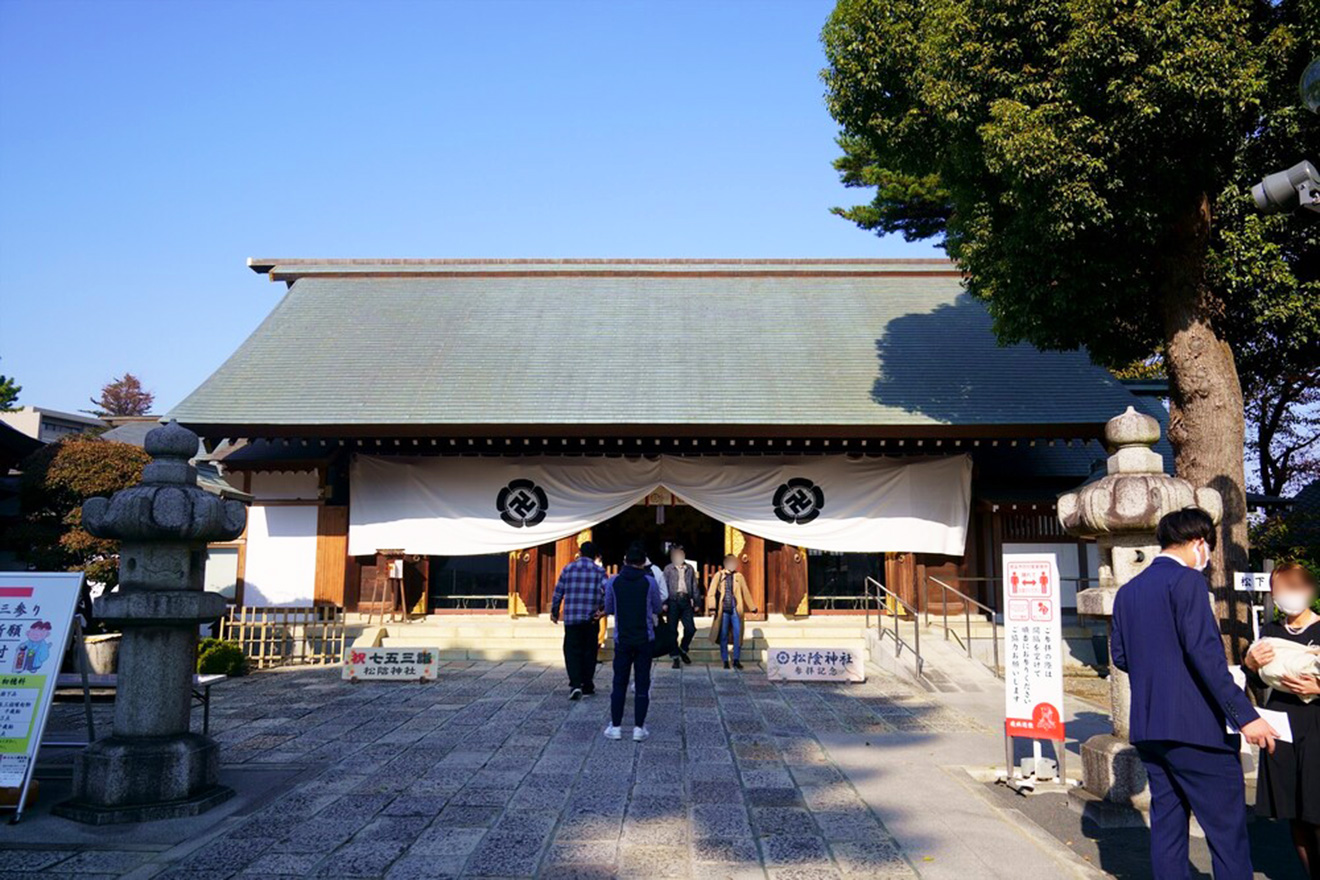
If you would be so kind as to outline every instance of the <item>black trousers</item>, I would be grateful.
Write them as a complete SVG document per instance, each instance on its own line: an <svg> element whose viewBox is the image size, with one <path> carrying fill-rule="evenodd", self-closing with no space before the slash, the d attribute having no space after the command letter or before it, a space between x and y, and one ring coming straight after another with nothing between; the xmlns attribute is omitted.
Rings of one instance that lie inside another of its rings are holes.
<svg viewBox="0 0 1320 880"><path fill-rule="evenodd" d="M634 706L634 722L636 727L644 727L649 706L651 677L652 642L636 645L626 645L616 642L614 646L613 671L613 688L611 694L611 717L613 726L617 727L621 725L627 695L630 673L635 681Z"/></svg>
<svg viewBox="0 0 1320 880"><path fill-rule="evenodd" d="M594 677L597 665L599 624L597 620L592 619L579 623L565 624L563 647L565 665L571 688L580 688L585 695L594 692Z"/></svg>
<svg viewBox="0 0 1320 880"><path fill-rule="evenodd" d="M669 622L673 629L675 647L670 653L670 657L678 657L680 649L685 653L689 650L696 633L696 628L693 603L690 594L683 593L670 596ZM682 626L683 632L680 640L678 633L680 622Z"/></svg>

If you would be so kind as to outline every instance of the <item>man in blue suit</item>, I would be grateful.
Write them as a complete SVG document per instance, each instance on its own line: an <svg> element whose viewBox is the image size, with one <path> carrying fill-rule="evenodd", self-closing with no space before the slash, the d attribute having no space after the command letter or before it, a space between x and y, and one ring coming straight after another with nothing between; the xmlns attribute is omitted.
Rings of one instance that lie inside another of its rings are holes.
<svg viewBox="0 0 1320 880"><path fill-rule="evenodd" d="M1253 875L1246 825L1244 780L1238 757L1239 736L1226 730L1227 721L1252 743L1273 752L1275 732L1258 714L1230 674L1202 572L1208 564L1217 537L1211 517L1199 508L1189 508L1163 516L1156 533L1162 551L1147 568L1117 591L1112 618L1111 655L1115 667L1129 674L1131 686L1130 737L1147 770L1151 795L1151 857L1155 880L1185 880L1189 875L1188 840L1190 814L1195 814L1211 848L1215 880L1250 880Z"/></svg>

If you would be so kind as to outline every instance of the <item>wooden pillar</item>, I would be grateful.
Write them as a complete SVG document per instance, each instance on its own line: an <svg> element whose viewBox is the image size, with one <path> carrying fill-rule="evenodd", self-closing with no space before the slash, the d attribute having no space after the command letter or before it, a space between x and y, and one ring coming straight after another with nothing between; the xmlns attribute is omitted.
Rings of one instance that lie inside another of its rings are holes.
<svg viewBox="0 0 1320 880"><path fill-rule="evenodd" d="M323 506L318 509L316 560L314 587L314 605L341 606L345 604L345 590L347 563L348 508L344 506Z"/></svg>
<svg viewBox="0 0 1320 880"><path fill-rule="evenodd" d="M533 547L514 551L509 554L509 614L513 617L538 615L540 611L540 559L541 551L539 547Z"/></svg>

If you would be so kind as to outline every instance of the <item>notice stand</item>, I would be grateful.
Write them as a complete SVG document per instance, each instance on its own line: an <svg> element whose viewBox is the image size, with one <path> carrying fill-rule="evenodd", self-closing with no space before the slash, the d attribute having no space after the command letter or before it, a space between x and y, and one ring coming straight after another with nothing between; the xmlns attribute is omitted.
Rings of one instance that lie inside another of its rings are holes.
<svg viewBox="0 0 1320 880"><path fill-rule="evenodd" d="M27 805L35 765L63 659L77 627L74 613L82 588L83 574L76 573L0 573L0 684L0 788L18 791L11 824L19 822ZM84 688L85 706L90 721L90 696ZM85 660L80 660L86 685Z"/></svg>
<svg viewBox="0 0 1320 880"><path fill-rule="evenodd" d="M1005 782L1018 790L1032 790L1042 757L1041 740L1053 740L1058 761L1058 778L1067 785L1065 730L1063 707L1062 640L1060 583L1056 555L1048 554L1003 554L1003 603L1006 635L1005 684ZM1018 781L1014 759L1014 740L1017 736L1032 739L1034 760L1031 780Z"/></svg>

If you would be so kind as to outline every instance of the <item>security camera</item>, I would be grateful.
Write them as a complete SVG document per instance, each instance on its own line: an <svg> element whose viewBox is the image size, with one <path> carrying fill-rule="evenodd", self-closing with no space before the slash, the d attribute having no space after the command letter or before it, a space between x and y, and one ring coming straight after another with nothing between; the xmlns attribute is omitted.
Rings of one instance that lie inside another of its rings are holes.
<svg viewBox="0 0 1320 880"><path fill-rule="evenodd" d="M1257 209L1266 214L1292 211L1300 207L1320 213L1320 174L1309 161L1302 161L1286 170L1267 175L1251 190Z"/></svg>

